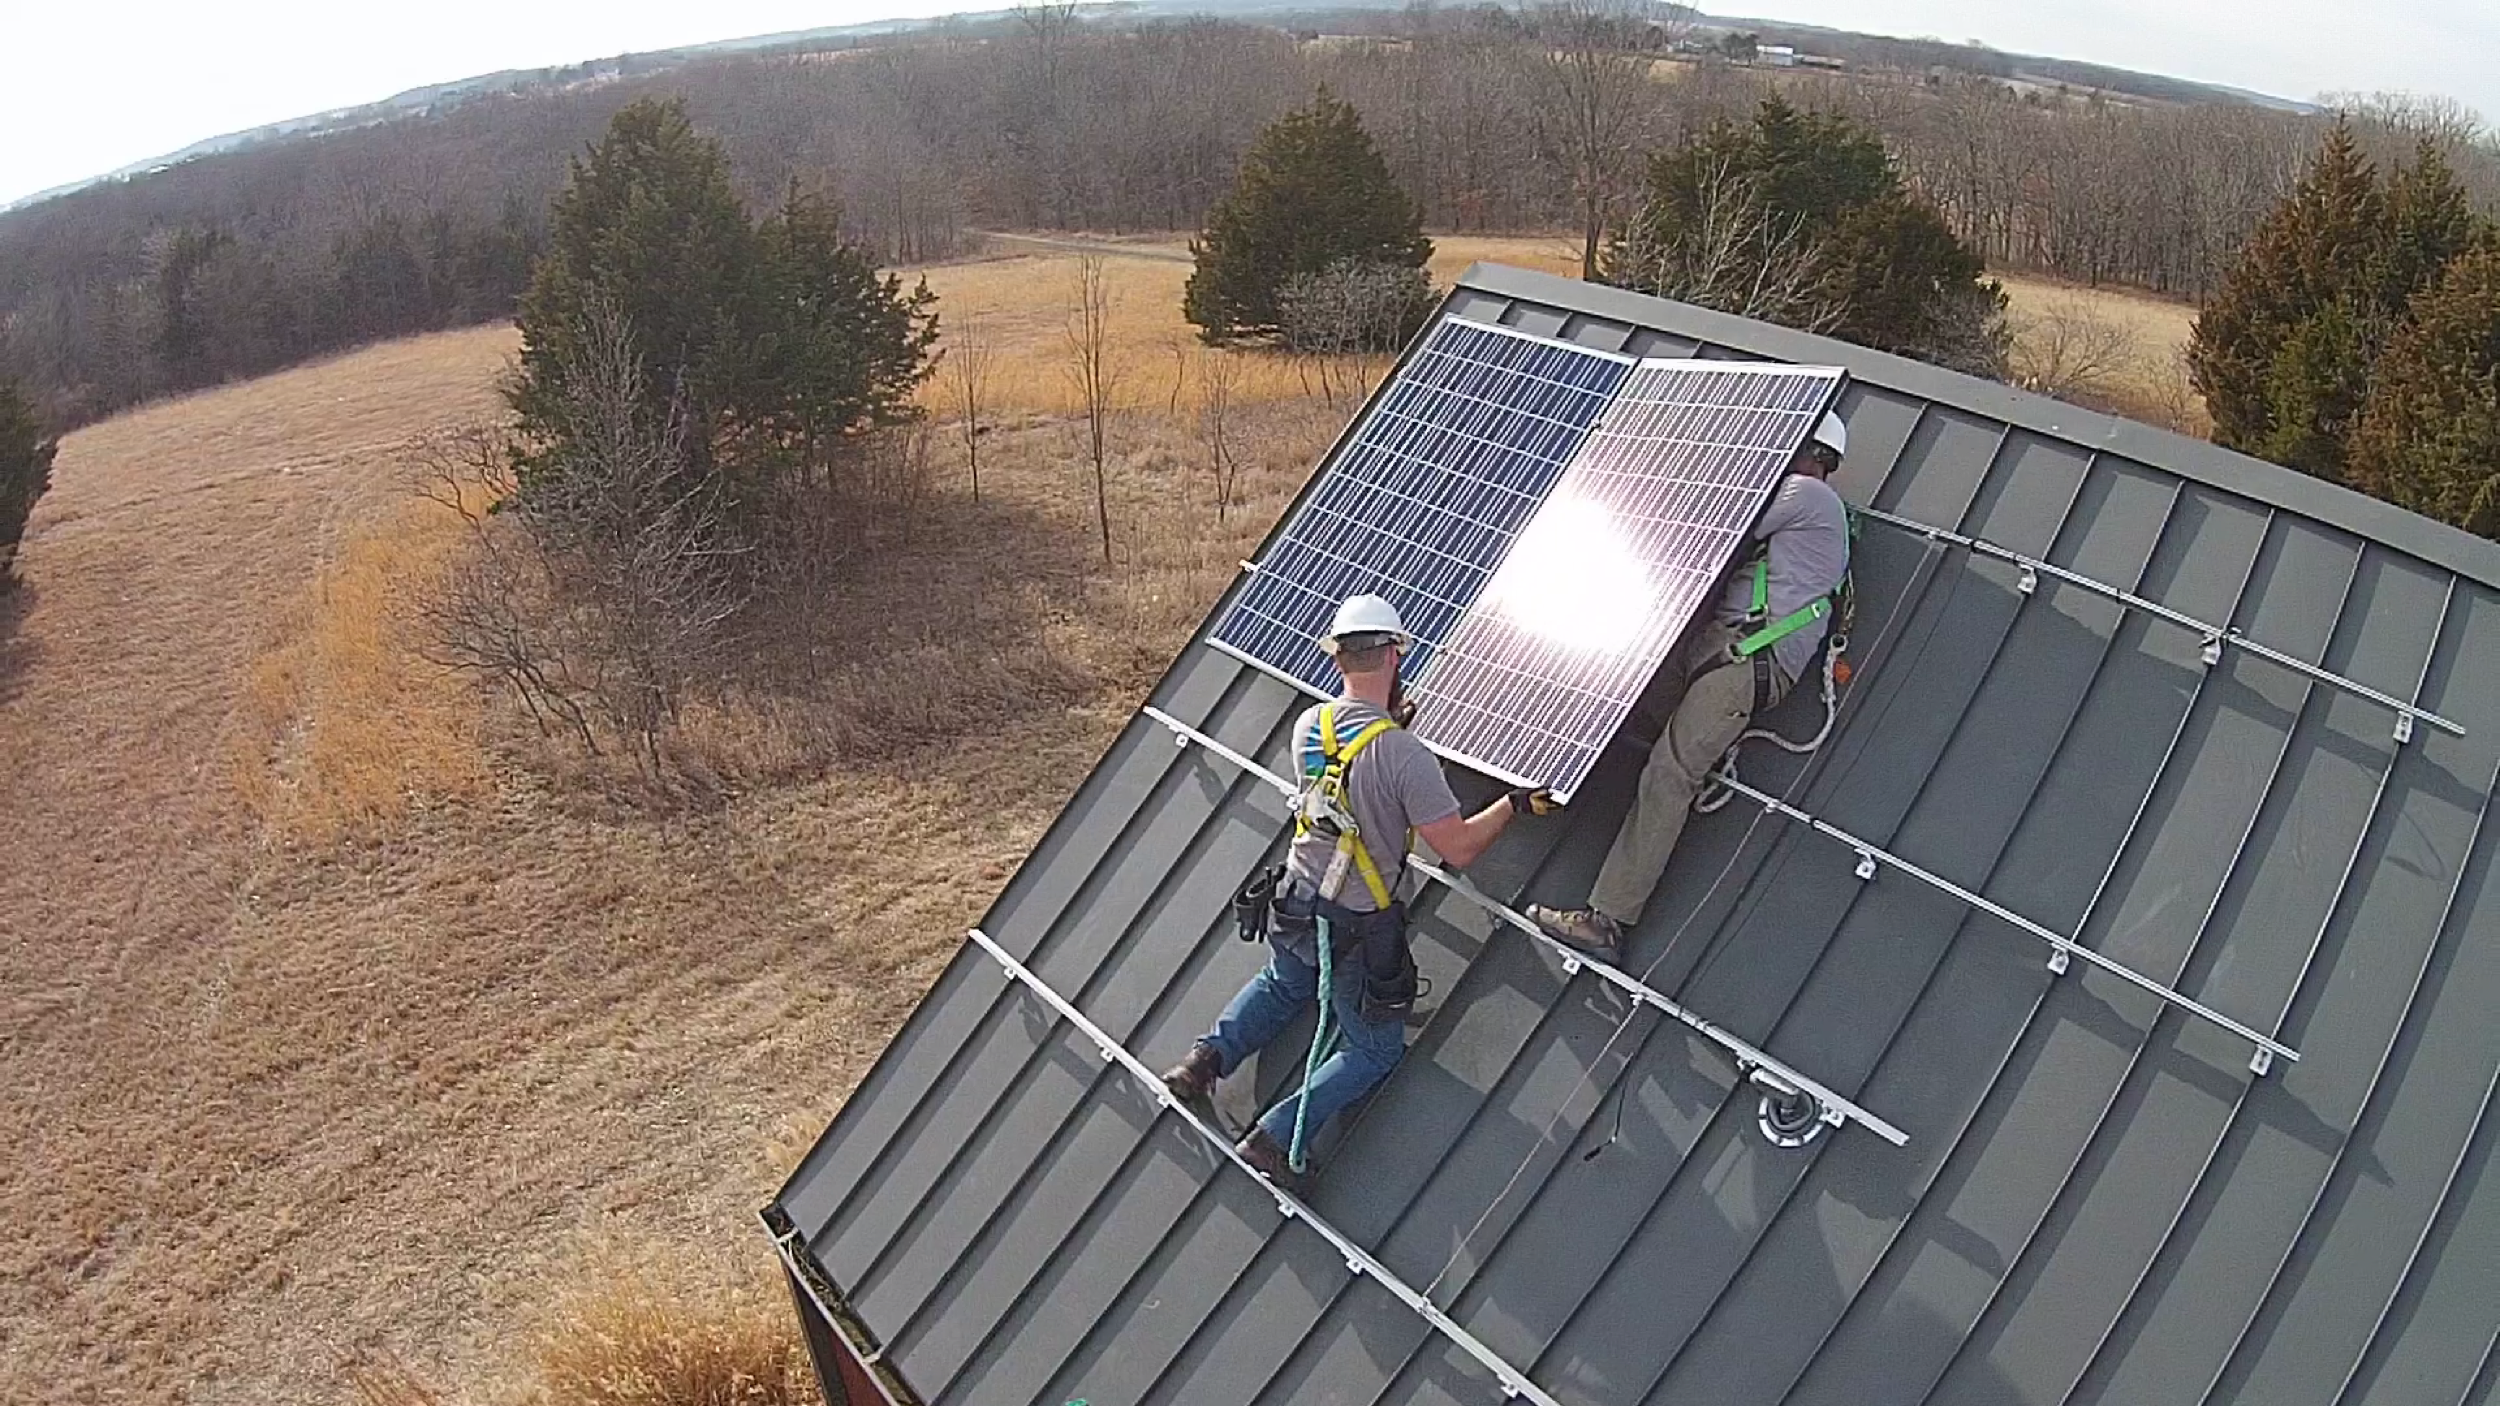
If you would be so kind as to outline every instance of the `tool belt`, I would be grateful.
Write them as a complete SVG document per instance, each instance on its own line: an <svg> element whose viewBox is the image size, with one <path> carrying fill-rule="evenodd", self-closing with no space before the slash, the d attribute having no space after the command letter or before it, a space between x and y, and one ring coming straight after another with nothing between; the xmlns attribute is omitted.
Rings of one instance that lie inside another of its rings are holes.
<svg viewBox="0 0 2500 1406"><path fill-rule="evenodd" d="M1400 1020L1429 989L1413 961L1405 903L1393 900L1386 908L1358 912L1322 898L1305 882L1288 878L1282 864L1255 870L1236 891L1233 904L1238 936L1244 941L1269 940L1316 947L1320 920L1326 919L1331 940L1331 957L1359 961L1361 976L1360 1014L1369 1022Z"/></svg>

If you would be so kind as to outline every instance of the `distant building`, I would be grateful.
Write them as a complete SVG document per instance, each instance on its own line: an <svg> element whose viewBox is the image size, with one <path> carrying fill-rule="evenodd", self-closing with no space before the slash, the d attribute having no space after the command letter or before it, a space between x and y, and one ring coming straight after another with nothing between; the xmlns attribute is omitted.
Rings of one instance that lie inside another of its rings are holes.
<svg viewBox="0 0 2500 1406"><path fill-rule="evenodd" d="M1792 46L1778 45L1758 45L1755 52L1756 61L1764 65L1778 67L1793 67L1799 63L1799 55Z"/></svg>

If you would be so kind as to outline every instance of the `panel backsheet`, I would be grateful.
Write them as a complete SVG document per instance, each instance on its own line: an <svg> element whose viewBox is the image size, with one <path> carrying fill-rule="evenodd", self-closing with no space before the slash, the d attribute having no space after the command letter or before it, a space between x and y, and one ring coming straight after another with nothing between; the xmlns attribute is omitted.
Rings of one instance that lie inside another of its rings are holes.
<svg viewBox="0 0 2500 1406"><path fill-rule="evenodd" d="M1577 790L1673 647L1715 595L1790 461L1840 387L1838 370L1699 361L1646 361L1630 373L1533 516L1416 681L1419 735L1438 750L1518 783L1547 785L1566 796Z"/></svg>
<svg viewBox="0 0 2500 1406"><path fill-rule="evenodd" d="M1420 643L1408 662L1409 677L1418 677L1555 483L1631 367L1631 360L1457 319L1439 323L1377 401L1305 503L1255 568L1211 636L1217 643L1329 696L1340 683L1315 641L1346 596L1372 591L1391 599Z"/></svg>

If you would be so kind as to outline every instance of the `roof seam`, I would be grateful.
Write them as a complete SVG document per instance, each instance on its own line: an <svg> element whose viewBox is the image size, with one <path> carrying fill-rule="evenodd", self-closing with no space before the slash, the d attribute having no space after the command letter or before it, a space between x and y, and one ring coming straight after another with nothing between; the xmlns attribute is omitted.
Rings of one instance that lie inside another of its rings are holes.
<svg viewBox="0 0 2500 1406"><path fill-rule="evenodd" d="M2111 1111L2118 1105L2159 1026L2160 1014L2157 1010L2109 1091L2076 1158L2033 1218L2028 1231L1989 1290L1984 1303L1919 1400L1931 1403L1978 1341L2003 1299L2004 1289L2023 1273L2042 1229L2051 1221L2073 1185L2075 1172L2099 1141ZM2078 937L2088 930L2111 880L2125 862L2189 732L2205 705L2213 670L2200 671L2161 764L2145 785L2145 794L2100 884L2075 927ZM2237 620L2274 527L2275 513L2268 509L2265 530L2250 551L2226 618ZM2195 939L2178 956L2182 972L2194 955ZM2159 541L2147 560L2147 568L2161 556ZM2167 537L2170 523L2165 521L2163 537Z"/></svg>

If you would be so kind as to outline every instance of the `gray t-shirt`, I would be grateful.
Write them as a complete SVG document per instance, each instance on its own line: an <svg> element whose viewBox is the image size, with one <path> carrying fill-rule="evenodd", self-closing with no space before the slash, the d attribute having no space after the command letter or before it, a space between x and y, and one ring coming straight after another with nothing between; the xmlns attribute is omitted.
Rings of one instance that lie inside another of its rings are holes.
<svg viewBox="0 0 2500 1406"><path fill-rule="evenodd" d="M1774 622L1838 588L1848 568L1849 542L1845 508L1838 494L1823 480L1807 473L1790 473L1783 480L1751 535L1753 541L1768 541L1768 618ZM1813 621L1773 644L1771 653L1785 678L1793 683L1810 663L1829 621ZM1741 622L1749 612L1753 585L1752 571L1742 570L1721 599L1716 618L1728 623Z"/></svg>
<svg viewBox="0 0 2500 1406"><path fill-rule="evenodd" d="M1410 830L1446 819L1461 810L1437 758L1412 732L1394 727L1368 743L1346 772L1347 799L1365 847L1394 896L1401 879ZM1346 909L1365 913L1378 907L1358 871L1349 863L1336 892L1328 892L1326 882L1335 852L1334 839L1316 834L1300 837L1290 846L1288 873ZM1325 762L1319 732L1321 705L1314 705L1301 716L1294 733L1294 759L1298 777L1308 778ZM1333 705L1336 736L1341 747L1384 714L1364 702L1341 698Z"/></svg>

